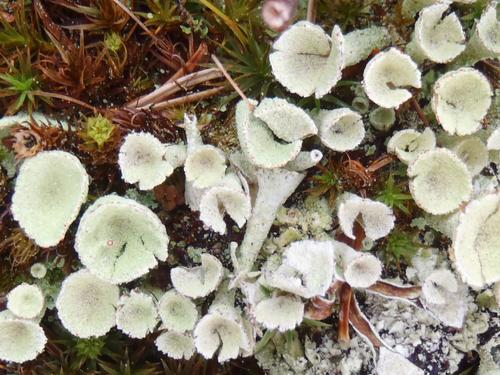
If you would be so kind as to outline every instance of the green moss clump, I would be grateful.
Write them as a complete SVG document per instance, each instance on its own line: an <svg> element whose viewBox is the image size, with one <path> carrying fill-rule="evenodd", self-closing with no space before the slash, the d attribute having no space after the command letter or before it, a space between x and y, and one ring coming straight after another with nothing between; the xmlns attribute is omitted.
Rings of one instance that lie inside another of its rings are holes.
<svg viewBox="0 0 500 375"><path fill-rule="evenodd" d="M106 48L112 52L118 52L121 48L123 43L121 38L119 34L115 32L111 32L106 34L104 41Z"/></svg>
<svg viewBox="0 0 500 375"><path fill-rule="evenodd" d="M89 117L87 120L85 135L87 139L87 143L93 143L97 144L98 148L102 148L102 147L111 137L115 127L110 120L100 115L93 117Z"/></svg>

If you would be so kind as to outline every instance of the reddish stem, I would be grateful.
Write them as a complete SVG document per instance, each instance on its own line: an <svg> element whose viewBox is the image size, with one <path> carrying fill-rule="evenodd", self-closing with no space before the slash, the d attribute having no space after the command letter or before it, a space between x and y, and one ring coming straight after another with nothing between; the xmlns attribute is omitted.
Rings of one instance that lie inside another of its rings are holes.
<svg viewBox="0 0 500 375"><path fill-rule="evenodd" d="M421 286L399 286L383 281L378 281L367 289L371 291L385 296L391 298L402 298L412 300L419 298L421 293Z"/></svg>
<svg viewBox="0 0 500 375"><path fill-rule="evenodd" d="M355 330L365 337L371 342L374 347L379 348L384 345L378 336L378 335L373 329L367 319L364 315L360 310L355 297L350 299L350 313L349 320Z"/></svg>
<svg viewBox="0 0 500 375"><path fill-rule="evenodd" d="M351 287L347 283L343 283L340 290L340 304L341 308L339 316L339 320L338 337L339 341L343 343L349 343L350 339L349 330L350 308L351 307L352 291Z"/></svg>
<svg viewBox="0 0 500 375"><path fill-rule="evenodd" d="M417 113L417 114L426 127L430 126L429 125L429 122L424 112L417 101L413 95L410 100L411 103L414 109Z"/></svg>

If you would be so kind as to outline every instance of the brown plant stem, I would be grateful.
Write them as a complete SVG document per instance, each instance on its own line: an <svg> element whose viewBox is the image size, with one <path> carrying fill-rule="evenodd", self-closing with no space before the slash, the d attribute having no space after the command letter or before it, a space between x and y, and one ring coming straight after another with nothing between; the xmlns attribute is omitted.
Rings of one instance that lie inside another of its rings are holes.
<svg viewBox="0 0 500 375"><path fill-rule="evenodd" d="M204 42L202 42L196 51L182 67L167 80L167 83L172 82L187 74L191 73L198 65L202 58L207 54L208 50L207 44Z"/></svg>
<svg viewBox="0 0 500 375"><path fill-rule="evenodd" d="M349 330L349 322L350 316L351 300L353 297L353 293L351 287L347 283L343 283L340 289L340 308L339 318L338 337L339 341L343 343L349 343L350 339Z"/></svg>
<svg viewBox="0 0 500 375"><path fill-rule="evenodd" d="M35 11L42 23L49 37L54 43L54 44L61 54L61 56L66 63L70 62L67 55L67 51L75 51L76 47L70 38L66 34L62 28L62 27L55 23L45 9L43 5L40 0L33 0L33 7Z"/></svg>
<svg viewBox="0 0 500 375"><path fill-rule="evenodd" d="M421 294L421 286L399 286L383 281L378 281L367 289L373 292L384 296L390 298L400 298L412 300L415 300L419 298Z"/></svg>
<svg viewBox="0 0 500 375"><path fill-rule="evenodd" d="M338 291L339 291L343 284L343 282L339 280L335 280L330 286L328 290L327 289L327 294L328 296L332 296L336 295Z"/></svg>
<svg viewBox="0 0 500 375"><path fill-rule="evenodd" d="M332 313L333 308L334 304L334 301L326 299L320 296L316 296L311 298L308 303L306 307L305 316L310 319L321 321L329 317Z"/></svg>
<svg viewBox="0 0 500 375"><path fill-rule="evenodd" d="M350 313L349 320L354 329L363 336L371 342L374 347L379 348L384 345L380 339L377 333L375 332L365 316L360 310L355 297L353 296L350 301Z"/></svg>
<svg viewBox="0 0 500 375"><path fill-rule="evenodd" d="M194 87L199 84L210 80L220 78L223 76L221 72L214 68L210 68L192 73L180 78L176 81L171 82L167 82L154 91L139 98L133 100L126 105L126 106L130 108L147 109L151 105L158 102L167 97L181 90L187 90Z"/></svg>
<svg viewBox="0 0 500 375"><path fill-rule="evenodd" d="M171 107L189 103L195 102L215 95L227 89L227 86L219 86L214 88L180 97L156 104L151 107L151 109L158 110L163 110Z"/></svg>
<svg viewBox="0 0 500 375"><path fill-rule="evenodd" d="M315 22L316 14L316 1L314 0L310 0L308 1L307 14L307 21L313 23Z"/></svg>
<svg viewBox="0 0 500 375"><path fill-rule="evenodd" d="M366 169L369 173L373 173L382 168L388 165L394 161L395 159L393 155L384 155L371 163Z"/></svg>
<svg viewBox="0 0 500 375"><path fill-rule="evenodd" d="M414 109L419 117L426 127L429 127L429 122L424 112L420 106L418 102L414 96L412 96L410 100L411 103Z"/></svg>
<svg viewBox="0 0 500 375"><path fill-rule="evenodd" d="M360 223L356 220L353 225L353 233L355 237L354 239L347 237L344 233L340 232L337 235L337 240L338 240L346 244L354 249L358 251L361 250L363 241L366 236L364 229Z"/></svg>
<svg viewBox="0 0 500 375"><path fill-rule="evenodd" d="M255 105L252 104L244 93L234 80L231 77L220 61L216 56L212 54L211 58L222 73L231 85L233 88L238 94L246 103L250 110L252 111L255 109Z"/></svg>
<svg viewBox="0 0 500 375"><path fill-rule="evenodd" d="M97 108L89 104L74 98L62 94L45 92L45 91L36 90L31 92L34 95L52 98L55 98L73 103L85 108L92 110L94 113L99 112Z"/></svg>
<svg viewBox="0 0 500 375"><path fill-rule="evenodd" d="M165 43L149 30L131 10L119 0L113 0L113 2L117 5L135 21L139 27L145 31L147 35L149 35L154 41L160 45L165 48L166 47Z"/></svg>

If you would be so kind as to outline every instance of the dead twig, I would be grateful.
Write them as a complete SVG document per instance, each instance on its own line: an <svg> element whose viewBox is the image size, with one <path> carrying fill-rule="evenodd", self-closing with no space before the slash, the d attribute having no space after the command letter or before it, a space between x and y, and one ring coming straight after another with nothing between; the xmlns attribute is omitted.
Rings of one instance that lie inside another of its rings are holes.
<svg viewBox="0 0 500 375"><path fill-rule="evenodd" d="M223 74L218 69L212 68L211 68L195 72L182 77L175 81L167 82L152 92L130 102L126 106L130 108L146 109L151 105L159 102L169 96L183 89L187 89L192 88L201 83L211 80L223 77Z"/></svg>
<svg viewBox="0 0 500 375"><path fill-rule="evenodd" d="M227 86L219 86L214 88L180 97L163 102L154 105L150 108L156 110L161 110L175 106L194 102L202 100L215 95L227 89Z"/></svg>
<svg viewBox="0 0 500 375"><path fill-rule="evenodd" d="M190 73L196 68L203 57L207 54L208 50L207 44L204 42L202 42L196 51L182 67L174 74L168 79L167 83L174 81L185 75Z"/></svg>
<svg viewBox="0 0 500 375"><path fill-rule="evenodd" d="M82 101L63 94L53 93L37 90L30 92L34 95L52 98L56 98L65 101L73 103L85 108L90 109L95 113L99 112L97 108L89 104Z"/></svg>
<svg viewBox="0 0 500 375"><path fill-rule="evenodd" d="M420 106L418 102L414 96L412 96L410 100L411 103L414 109L417 113L417 114L426 127L430 126L429 125L429 122L424 112Z"/></svg>
<svg viewBox="0 0 500 375"><path fill-rule="evenodd" d="M231 77L218 58L214 55L210 56L214 62L219 69L231 85L233 88L238 94L245 102L248 106L251 111L255 110L255 105L254 105L250 102L248 98L237 84Z"/></svg>
<svg viewBox="0 0 500 375"><path fill-rule="evenodd" d="M315 0L310 0L308 1L307 14L307 21L313 23L315 22L316 14L316 4Z"/></svg>
<svg viewBox="0 0 500 375"><path fill-rule="evenodd" d="M117 5L135 21L146 33L148 35L157 43L162 47L166 47L165 43L150 31L130 9L119 0L113 0Z"/></svg>

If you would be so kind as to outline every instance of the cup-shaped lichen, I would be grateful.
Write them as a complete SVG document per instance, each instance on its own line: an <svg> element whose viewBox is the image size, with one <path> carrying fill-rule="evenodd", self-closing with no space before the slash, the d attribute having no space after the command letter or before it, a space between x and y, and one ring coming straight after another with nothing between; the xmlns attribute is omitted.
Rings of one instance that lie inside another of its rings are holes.
<svg viewBox="0 0 500 375"><path fill-rule="evenodd" d="M209 254L201 254L201 265L193 268L176 267L171 270L171 277L174 288L180 293L186 296L193 298L204 297L217 288L223 276L223 266L217 258Z"/></svg>
<svg viewBox="0 0 500 375"><path fill-rule="evenodd" d="M8 319L0 322L0 360L10 362L21 363L35 359L44 349L47 339L43 330L39 325L33 322L24 320Z"/></svg>
<svg viewBox="0 0 500 375"><path fill-rule="evenodd" d="M198 312L194 303L190 299L171 290L165 293L160 299L158 305L158 310L164 327L170 330L181 332L189 331L193 329L198 319Z"/></svg>
<svg viewBox="0 0 500 375"><path fill-rule="evenodd" d="M19 318L28 319L32 319L40 315L44 307L44 296L40 288L34 285L24 283L19 285L9 292L8 297L7 308Z"/></svg>
<svg viewBox="0 0 500 375"><path fill-rule="evenodd" d="M118 287L95 276L85 269L83 269L68 276L63 283L58 297L56 303L59 318L66 329L74 335L81 338L97 337L106 334L111 328L115 326L115 312L119 299L119 289Z"/></svg>
<svg viewBox="0 0 500 375"><path fill-rule="evenodd" d="M108 195L97 200L82 216L75 239L75 249L82 263L93 273L104 280L117 284L131 281L145 274L158 264L157 260L164 261L167 257L169 239L165 227L157 216L149 209L133 200L113 195Z"/></svg>
<svg viewBox="0 0 500 375"><path fill-rule="evenodd" d="M413 197L418 206L430 213L436 215L449 213L458 208L464 202L470 198L472 191L472 177L466 166L457 156L447 149L437 148L420 155L408 168L408 175L410 178L410 190Z"/></svg>
<svg viewBox="0 0 500 375"><path fill-rule="evenodd" d="M165 354L174 359L188 359L192 357L195 351L194 339L190 335L177 332L173 331L169 331L161 334L155 341L155 345L157 346L158 350Z"/></svg>
<svg viewBox="0 0 500 375"><path fill-rule="evenodd" d="M388 152L395 154L403 163L408 164L413 161L417 157L424 152L434 149L436 146L436 138L434 133L430 128L426 128L423 132L419 132L413 129L405 129L395 132L389 140L387 147Z"/></svg>
<svg viewBox="0 0 500 375"><path fill-rule="evenodd" d="M485 116L491 104L492 89L486 77L477 70L470 68L463 68L446 73L434 83L431 105L438 121L449 134L468 135L477 131L481 126L481 121Z"/></svg>
<svg viewBox="0 0 500 375"><path fill-rule="evenodd" d="M119 299L116 315L116 322L117 328L132 338L143 338L154 330L158 322L158 312L152 296L141 292L133 291L130 294L124 295Z"/></svg>
<svg viewBox="0 0 500 375"><path fill-rule="evenodd" d="M124 181L128 183L138 183L139 189L144 190L150 190L162 183L169 176L173 173L174 169L183 163L182 156L180 161L176 158L167 158L167 150L171 151L174 150L178 151L182 154L183 146L164 146L157 138L150 134L142 133L132 133L127 136L120 149L118 162Z"/></svg>
<svg viewBox="0 0 500 375"><path fill-rule="evenodd" d="M341 108L328 111L324 110L319 113L316 119L319 129L319 135L323 144L329 148L336 151L347 151L356 148L362 141L365 135L365 130L361 115L347 108Z"/></svg>
<svg viewBox="0 0 500 375"><path fill-rule="evenodd" d="M236 111L236 123L240 145L245 155L252 164L264 168L272 168L281 167L295 158L300 152L303 138L316 134L318 130L310 117L301 109L282 99L272 99L266 98L252 111L244 101L238 103Z"/></svg>
<svg viewBox="0 0 500 375"><path fill-rule="evenodd" d="M385 108L396 108L406 101L411 98L412 94L406 87L410 86L416 88L421 88L421 74L415 62L407 55L394 48L391 48L387 51L381 52L371 59L364 70L363 80L365 91L369 98L378 105Z"/></svg>
<svg viewBox="0 0 500 375"><path fill-rule="evenodd" d="M415 60L421 62L426 59L439 63L448 63L465 50L465 35L459 20L455 13L444 16L449 7L449 3L438 3L425 8L421 11L418 19L415 25L415 29L412 42L408 46L407 50Z"/></svg>
<svg viewBox="0 0 500 375"><path fill-rule="evenodd" d="M294 329L298 325L302 322L304 314L304 305L299 298L290 296L280 296L260 301L257 305L255 311L255 315L257 322L261 323L266 329L277 329L282 332Z"/></svg>
<svg viewBox="0 0 500 375"><path fill-rule="evenodd" d="M471 202L459 216L459 223L453 241L453 248L457 269L466 283L477 288L481 288L489 284L500 281L500 259L498 252L500 241L500 231L498 230L500 223L500 193L486 195Z"/></svg>
<svg viewBox="0 0 500 375"><path fill-rule="evenodd" d="M335 25L330 38L321 27L306 21L300 21L283 33L273 46L275 51L269 55L273 73L276 79L291 92L304 97L314 94L316 98L320 98L327 94L341 78L341 71L343 67L344 39L339 27Z"/></svg>
<svg viewBox="0 0 500 375"><path fill-rule="evenodd" d="M11 208L14 219L18 221L28 237L34 240L36 244L42 247L50 247L58 244L64 237L70 225L76 218L83 203L87 197L89 182L88 176L83 166L77 158L71 154L63 151L44 151L25 161L21 167L16 182Z"/></svg>

